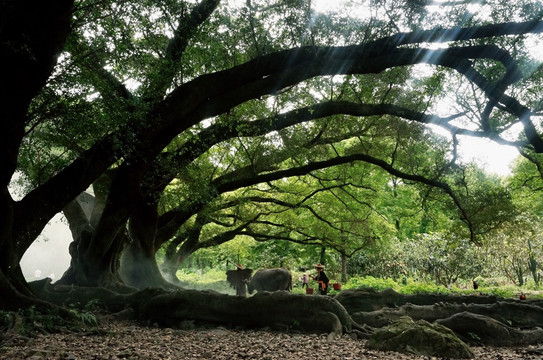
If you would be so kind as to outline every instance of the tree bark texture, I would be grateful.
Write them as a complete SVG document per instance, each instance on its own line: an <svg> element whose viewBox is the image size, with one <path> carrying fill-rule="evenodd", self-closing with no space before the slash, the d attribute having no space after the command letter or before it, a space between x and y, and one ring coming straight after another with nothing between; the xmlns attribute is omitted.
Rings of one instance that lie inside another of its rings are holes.
<svg viewBox="0 0 543 360"><path fill-rule="evenodd" d="M120 261L120 277L126 285L140 289L151 288L177 289L180 287L172 283L167 281L162 274L156 261L156 251L147 251L141 247L139 242L132 240L123 252Z"/></svg>
<svg viewBox="0 0 543 360"><path fill-rule="evenodd" d="M17 231L18 225L22 220L15 203L9 194L8 186L16 168L19 147L23 138L27 112L30 102L43 86L50 75L70 31L71 12L74 4L74 0L37 0L26 2L15 0L3 1L0 13L0 61L3 65L0 69L0 149L0 236L0 281L2 296L0 307L10 309L14 307L30 304L33 294L26 283L19 267L20 258L27 248L19 244L22 237Z"/></svg>
<svg viewBox="0 0 543 360"><path fill-rule="evenodd" d="M116 232L116 236L113 242L106 242L102 243L96 239L96 231L95 227L96 219L102 216L101 211L104 207L104 197L99 189L94 197L84 192L64 208L64 214L68 221L73 240L69 248L71 259L70 266L57 283L85 286L104 286L116 289L123 286L119 273L120 257L124 248L129 242L127 232ZM94 251L90 246L102 246L99 251Z"/></svg>

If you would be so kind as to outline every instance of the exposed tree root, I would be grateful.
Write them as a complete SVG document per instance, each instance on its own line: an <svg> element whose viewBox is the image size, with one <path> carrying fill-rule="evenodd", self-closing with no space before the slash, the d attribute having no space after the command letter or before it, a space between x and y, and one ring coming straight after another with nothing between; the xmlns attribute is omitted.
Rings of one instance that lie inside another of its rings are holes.
<svg viewBox="0 0 543 360"><path fill-rule="evenodd" d="M464 340L473 344L495 346L519 346L529 344L535 344L543 341L543 312L543 308L536 302L529 303L521 301L500 299L495 297L440 295L401 295L391 290L378 293L362 289L342 293L337 299L348 309L375 309L379 306L383 307L372 311L358 311L351 314L354 323L367 325L376 328L387 326L401 318L407 316L415 321L420 320L439 323L454 331ZM407 304L407 300L426 304L430 299L439 300L436 304L426 305ZM378 298L378 296L390 296L390 298ZM453 300L449 303L442 301Z"/></svg>
<svg viewBox="0 0 543 360"><path fill-rule="evenodd" d="M445 319L435 321L451 329L465 341L469 343L491 346L522 346L540 343L543 341L543 329L537 328L526 330L522 330L514 328L487 316L466 312L462 312Z"/></svg>
<svg viewBox="0 0 543 360"><path fill-rule="evenodd" d="M353 323L351 318L342 306L331 297L321 296L310 296L291 294L285 291L275 292L263 292L248 298L226 295L207 291L184 290L168 293L158 294L154 291L146 291L135 294L128 302L133 306L139 319L146 320L167 326L177 326L181 321L190 320L208 323L250 327L274 327L289 330L318 333L329 333L332 337L343 332L343 329L351 332Z"/></svg>
<svg viewBox="0 0 543 360"><path fill-rule="evenodd" d="M328 333L330 340L343 333L349 333L358 338L368 338L379 328L387 325L403 316L408 316L413 319L439 323L453 330L462 338L472 343L499 346L530 344L543 341L543 319L543 309L537 305L516 301L495 301L489 298L469 297L459 297L455 303L440 303L429 305L405 304L396 308L388 299L377 299L375 304L370 301L376 297L370 294L393 294L393 300L402 303L405 299L393 292L369 293L365 291L350 291L336 297L292 294L285 291L260 293L248 298L223 294L212 291L150 289L124 294L103 288L88 288L51 284L46 280L32 283L32 287L43 299L59 305L77 305L84 307L92 301L98 301L106 311L119 314L121 318L133 318L145 322L171 327L180 327L188 322L205 325L256 328L271 328L283 331L297 331L311 333ZM349 313L346 308L354 309L361 308L374 309L379 306L383 308L374 311ZM473 298L479 299L479 303L459 303L459 299L468 300ZM420 295L407 299L422 299L425 295ZM349 306L344 306L340 301L346 301ZM429 296L436 300L444 297ZM393 307L383 307L387 303Z"/></svg>
<svg viewBox="0 0 543 360"><path fill-rule="evenodd" d="M383 308L375 311L367 312L358 312L351 314L354 321L376 327L381 327L387 325L403 316L408 316L414 320L423 319L430 322L446 318L458 313L465 312L487 316L503 323L509 326L521 328L531 328L539 326L543 326L543 308L535 305L519 302L506 302L500 301L492 304L460 304L440 303L432 305L416 305L408 304L394 308Z"/></svg>

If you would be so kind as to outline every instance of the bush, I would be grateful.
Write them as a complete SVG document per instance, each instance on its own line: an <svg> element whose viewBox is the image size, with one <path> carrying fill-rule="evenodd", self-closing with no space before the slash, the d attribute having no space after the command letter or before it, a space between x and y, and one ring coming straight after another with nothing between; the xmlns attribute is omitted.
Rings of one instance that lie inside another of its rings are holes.
<svg viewBox="0 0 543 360"><path fill-rule="evenodd" d="M372 276L359 277L355 276L350 279L343 287L346 289L363 288L372 288L377 291L381 291L382 290L391 288L395 290L399 290L399 285L392 279L388 278L384 279L380 278L376 278Z"/></svg>

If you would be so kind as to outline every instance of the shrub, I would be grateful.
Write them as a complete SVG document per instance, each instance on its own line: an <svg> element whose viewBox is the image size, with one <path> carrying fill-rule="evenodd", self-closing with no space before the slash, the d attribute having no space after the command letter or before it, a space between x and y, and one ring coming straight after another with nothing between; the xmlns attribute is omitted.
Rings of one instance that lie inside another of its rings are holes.
<svg viewBox="0 0 543 360"><path fill-rule="evenodd" d="M398 290L399 286L393 279L387 278L386 279L376 278L372 276L359 277L355 276L350 279L344 286L345 289L362 288L372 288L377 291L379 291L390 288Z"/></svg>

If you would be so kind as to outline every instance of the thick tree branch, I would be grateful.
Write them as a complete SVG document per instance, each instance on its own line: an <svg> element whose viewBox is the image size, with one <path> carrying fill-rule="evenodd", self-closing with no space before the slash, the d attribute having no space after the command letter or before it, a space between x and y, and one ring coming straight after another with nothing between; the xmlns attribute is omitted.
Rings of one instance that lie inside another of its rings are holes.
<svg viewBox="0 0 543 360"><path fill-rule="evenodd" d="M461 220L466 223L470 231L472 241L476 242L474 227L465 208L463 206L461 202L448 184L416 174L409 174L395 168L384 161L366 154L355 154L347 156L338 157L331 159L312 163L307 165L271 173L258 175L251 178L235 180L227 183L216 182L216 187L219 192L231 191L239 188L293 176L300 176L308 174L309 172L334 166L353 162L354 161L361 161L376 165L386 171L390 174L404 179L413 181L433 187L438 188L445 192L453 201L461 214Z"/></svg>
<svg viewBox="0 0 543 360"><path fill-rule="evenodd" d="M250 137L261 136L273 131L278 131L297 124L334 115L342 114L363 117L382 115L390 115L425 124L432 124L440 126L455 135L465 135L477 137L484 137L488 135L484 132L460 128L449 123L461 114L444 118L434 115L430 115L392 104L363 104L344 101L330 101L294 110L267 118L251 121L240 121L232 123L218 123L210 126L200 132L195 140L187 143L173 156L160 165L156 171L151 172L156 178L147 180L146 183L153 184L155 191L161 191L163 187L170 183L180 170L214 145L238 136ZM491 138L499 143L521 147L521 143L508 141L496 135ZM352 137L360 134L351 134Z"/></svg>
<svg viewBox="0 0 543 360"><path fill-rule="evenodd" d="M509 35L520 35L528 33L543 33L543 24L539 19L525 22L513 22L498 24L491 24L468 28L460 28L421 30L405 33L401 33L375 41L375 46L397 47L403 45L421 43L429 43L433 42L438 43L476 39Z"/></svg>
<svg viewBox="0 0 543 360"><path fill-rule="evenodd" d="M277 240L282 240L304 245L322 245L321 239L314 237L309 237L302 239L298 239L283 235L279 234L274 234L262 233L249 229L244 231L239 235L249 236L260 242L266 241Z"/></svg>
<svg viewBox="0 0 543 360"><path fill-rule="evenodd" d="M131 167L147 168L151 162L170 142L175 136L203 119L220 114L250 99L273 93L283 88L320 75L377 73L393 67L424 63L446 66L470 75L487 94L496 98L518 116L525 126L525 131L535 150L543 153L543 144L529 118L529 113L516 101L503 95L502 89L496 90L487 87L488 83L476 77L468 59L488 57L503 62L512 78L516 75L514 69L503 54L493 51L482 52L484 56L478 56L474 51L482 47L469 47L464 51L460 48L440 50L391 48L377 41L366 44L342 47L302 47L263 56L236 67L208 75L203 75L176 89L148 116L147 126L137 127L135 136L131 136L132 132L121 129L94 146L79 159L52 178L43 186L31 193L18 207L25 214L32 213L31 225L17 228L21 238L30 243L43 228L49 219L89 185L112 164L123 156ZM541 32L543 28L541 21L521 23L508 23L476 28L439 30L431 36L426 32L399 36L392 42L394 46L417 41L450 41L535 32ZM126 145L131 150L131 154L116 151ZM61 197L56 189L63 189ZM28 209L40 209L40 211L25 211Z"/></svg>
<svg viewBox="0 0 543 360"><path fill-rule="evenodd" d="M159 64L159 68L156 72L160 76L154 76L150 84L142 96L143 99L156 101L161 99L165 95L168 88L172 85L172 81L179 67L177 65L181 59L183 53L194 35L202 24L209 18L220 2L220 0L203 0L195 6L189 14L180 16L178 20L178 25L174 32L174 36L169 41L165 52L165 56Z"/></svg>

